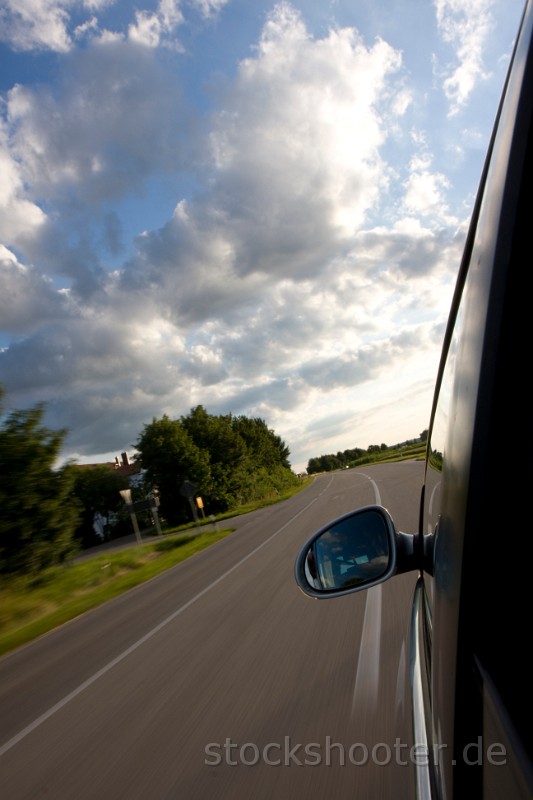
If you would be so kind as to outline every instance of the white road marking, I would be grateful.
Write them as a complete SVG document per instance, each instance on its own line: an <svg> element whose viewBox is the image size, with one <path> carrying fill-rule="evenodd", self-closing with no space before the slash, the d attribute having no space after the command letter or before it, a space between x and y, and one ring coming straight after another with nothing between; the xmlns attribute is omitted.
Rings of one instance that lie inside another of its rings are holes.
<svg viewBox="0 0 533 800"><path fill-rule="evenodd" d="M381 624L382 616L382 587L379 585L367 590L363 625L360 644L352 702L352 716L356 711L360 712L367 707L370 712L377 707L380 669ZM378 484L367 474L358 472L358 475L362 475L370 481L374 490L376 505L382 505Z"/></svg>
<svg viewBox="0 0 533 800"><path fill-rule="evenodd" d="M363 473L357 473L361 475L362 475L369 480L373 487L375 495L375 501L377 505L382 505L382 503L380 493L377 484L370 476Z"/></svg>
<svg viewBox="0 0 533 800"><path fill-rule="evenodd" d="M360 644L352 702L352 714L361 713L363 709L368 709L370 713L377 707L380 672L381 621L382 617L382 589L381 584L367 590L363 627Z"/></svg>
<svg viewBox="0 0 533 800"><path fill-rule="evenodd" d="M264 547L291 524L311 506L319 498L315 498L310 502L274 533L224 573L167 617L130 646L82 683L0 747L0 757L2 756L66 705L141 646L149 640L182 613L221 582Z"/></svg>

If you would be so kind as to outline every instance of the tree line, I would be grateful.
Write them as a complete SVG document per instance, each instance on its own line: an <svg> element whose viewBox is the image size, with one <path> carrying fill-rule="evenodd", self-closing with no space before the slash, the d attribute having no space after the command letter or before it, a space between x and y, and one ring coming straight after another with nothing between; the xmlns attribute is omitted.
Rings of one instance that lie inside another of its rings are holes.
<svg viewBox="0 0 533 800"><path fill-rule="evenodd" d="M200 404L187 415L174 420L165 415L145 426L135 446L149 484L159 490L161 515L171 524L177 524L190 518L188 501L182 493L182 487L187 482L194 485L210 513L225 512L251 501L257 500L281 491L299 481L290 468L288 447L262 419L243 416L223 415L211 415Z"/></svg>
<svg viewBox="0 0 533 800"><path fill-rule="evenodd" d="M3 416L0 409L0 574L37 573L49 566L68 561L79 549L98 543L93 521L98 517L112 529L112 536L131 531L131 524L119 492L130 484L127 479L109 465L83 466L72 464L56 467L67 430L49 430L43 423L45 409L42 404L26 410L17 410ZM135 445L143 471L142 483L134 492L134 501L156 493L160 499L160 516L170 526L191 520L191 508L181 489L185 482L193 484L208 514L216 514L282 491L299 481L290 468L288 447L262 419L228 415L211 415L200 405L187 415L173 420L166 415L145 425Z"/></svg>
<svg viewBox="0 0 533 800"><path fill-rule="evenodd" d="M377 457L381 454L426 442L428 434L428 430L424 430L419 436L418 440L411 440L390 446L384 443L371 445L366 449L357 447L340 451L335 454L327 454L316 457L310 458L308 462L307 469L308 474L314 474L353 467L377 460Z"/></svg>

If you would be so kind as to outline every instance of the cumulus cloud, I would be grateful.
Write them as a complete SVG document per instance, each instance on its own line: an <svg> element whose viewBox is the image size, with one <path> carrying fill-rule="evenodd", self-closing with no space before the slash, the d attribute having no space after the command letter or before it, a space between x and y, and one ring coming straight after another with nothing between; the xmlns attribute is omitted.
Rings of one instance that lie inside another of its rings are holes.
<svg viewBox="0 0 533 800"><path fill-rule="evenodd" d="M12 133L12 152L21 166L22 179L30 185L33 196L42 203L53 201L71 205L95 205L140 188L148 175L154 171L175 169L180 162L180 132L186 127L179 87L159 65L151 53L144 48L121 42L96 44L87 50L73 55L66 61L60 80L54 87L15 85L8 94L7 114Z"/></svg>
<svg viewBox="0 0 533 800"><path fill-rule="evenodd" d="M257 49L256 57L242 62L237 81L226 98L224 111L219 114L212 137L213 150L218 170L215 198L224 210L231 213L237 235L253 226L257 247L255 251L241 253L241 271L278 269L286 248L288 253L299 247L303 239L318 248L324 236L329 243L348 237L360 227L387 180L379 149L386 135L382 116L389 99L387 81L401 66L401 55L379 39L372 47L366 47L354 29L331 30L327 37L317 41L311 38L298 14L288 4L281 4L270 16ZM273 251L271 239L274 227L277 233L278 249ZM239 205L239 194L246 194L247 205ZM234 205L227 209L227 197L233 197ZM266 251L268 260L262 264Z"/></svg>
<svg viewBox="0 0 533 800"><path fill-rule="evenodd" d="M38 230L46 220L46 216L40 207L30 199L25 188L23 176L20 170L20 166L10 145L8 126L0 116L0 173L2 177L0 184L0 239L6 243L15 242L20 236Z"/></svg>
<svg viewBox="0 0 533 800"><path fill-rule="evenodd" d="M401 69L401 56L382 40L367 48L354 29L333 30L323 39L313 40L297 12L284 2L271 13L253 57L242 62L236 79L223 96L223 108L214 117L210 142L214 168L208 192L192 200L178 203L172 220L162 229L138 240L138 255L128 271L128 278L151 287L176 322L207 319L249 302L284 277L301 282L317 276L361 228L388 182L387 166L379 152L387 134L383 120L398 111L389 109L390 78Z"/></svg>
<svg viewBox="0 0 533 800"><path fill-rule="evenodd" d="M413 141L401 126L413 99L399 52L381 38L367 43L355 28L333 28L321 36L312 36L301 15L286 1L273 8L253 49L219 91L209 117L197 126L183 101L177 77L160 50L172 41L187 9L208 17L221 10L225 0L160 1L152 12L139 10L126 36L102 31L96 18L100 3L86 3L87 24L79 23L78 36L92 36L81 50L67 46L54 84L13 86L8 94L0 134L0 164L6 179L0 186L0 236L0 312L13 341L0 353L0 376L15 407L36 398L48 402L49 423L70 428L70 446L83 455L124 449L134 442L144 423L165 412L175 417L200 402L211 411L262 415L284 435L307 441L334 397L340 418L353 418L353 410L371 402L376 380L410 369L416 380L424 378L451 290L450 264L456 264L462 233L447 204L448 180L434 167L423 137ZM147 224L122 261L125 233L123 206L161 177L172 178L174 212L156 229ZM392 169L385 148L392 137L409 151L402 168ZM194 190L179 194L179 176L194 170ZM52 4L66 27L70 3Z"/></svg>
<svg viewBox="0 0 533 800"><path fill-rule="evenodd" d="M36 263L50 274L66 276L74 290L86 296L102 285L106 271L98 250L103 243L106 254L118 255L122 244L121 220L109 206L128 196L142 195L148 182L158 175L175 176L187 158L185 143L190 133L191 117L183 103L179 83L159 64L151 50L128 42L112 41L94 44L84 51L76 51L66 57L58 82L50 86L15 86L8 92L4 120L0 125L0 160L5 178L0 189L0 235L7 246L17 249L24 261Z"/></svg>
<svg viewBox="0 0 533 800"><path fill-rule="evenodd" d="M16 256L0 243L0 329L16 334L23 333L36 329L45 322L57 316L63 316L67 311L68 305L64 297L57 293L50 279L40 273L34 268L25 266L18 262Z"/></svg>

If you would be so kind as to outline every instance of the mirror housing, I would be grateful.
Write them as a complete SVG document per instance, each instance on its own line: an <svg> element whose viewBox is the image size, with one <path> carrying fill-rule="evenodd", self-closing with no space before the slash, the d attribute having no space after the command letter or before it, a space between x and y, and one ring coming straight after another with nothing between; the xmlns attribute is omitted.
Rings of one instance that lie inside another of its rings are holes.
<svg viewBox="0 0 533 800"><path fill-rule="evenodd" d="M333 520L314 534L303 547L297 557L295 565L295 578L299 587L306 595L315 598L337 597L363 590L384 582L394 575L418 568L415 562L414 536L396 532L391 516L385 508L375 505L360 508Z"/></svg>

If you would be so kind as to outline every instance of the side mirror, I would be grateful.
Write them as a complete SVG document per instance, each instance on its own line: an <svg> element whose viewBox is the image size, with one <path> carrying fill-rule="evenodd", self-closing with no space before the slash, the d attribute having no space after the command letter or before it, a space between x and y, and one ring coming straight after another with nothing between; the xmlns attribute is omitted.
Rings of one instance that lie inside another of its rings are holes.
<svg viewBox="0 0 533 800"><path fill-rule="evenodd" d="M367 506L340 517L318 531L302 548L295 563L295 576L297 584L305 594L315 598L339 596L366 589L385 581L395 574L416 568L414 554L414 536L396 532L390 514L380 506Z"/></svg>

